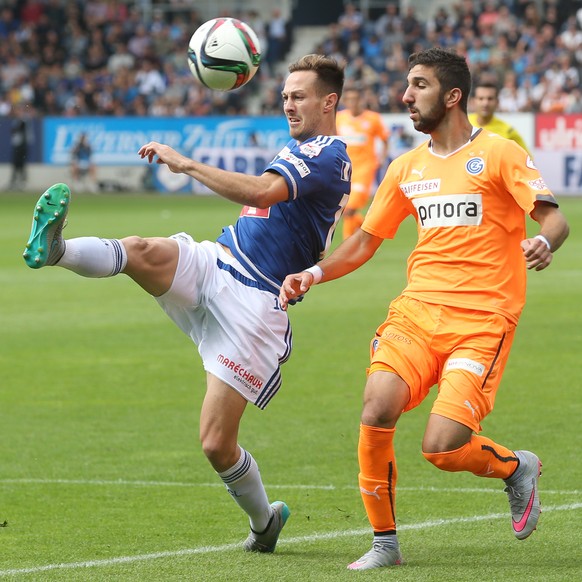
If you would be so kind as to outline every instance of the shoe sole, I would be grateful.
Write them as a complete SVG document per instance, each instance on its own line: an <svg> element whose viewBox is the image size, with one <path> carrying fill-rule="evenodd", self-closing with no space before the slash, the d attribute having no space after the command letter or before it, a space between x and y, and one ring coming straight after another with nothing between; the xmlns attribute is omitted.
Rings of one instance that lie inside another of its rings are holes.
<svg viewBox="0 0 582 582"><path fill-rule="evenodd" d="M48 247L48 235L51 228L56 228L66 217L71 194L68 186L63 183L58 183L47 189L40 197L35 207L32 224L31 233L22 257L30 268L37 269L45 266L50 255L52 249Z"/></svg>
<svg viewBox="0 0 582 582"><path fill-rule="evenodd" d="M369 565L367 561L360 562L361 558L352 563L347 566L347 569L351 571L362 571L383 568L387 568L404 565L404 561L399 551L398 556L395 560L388 564L379 564Z"/></svg>

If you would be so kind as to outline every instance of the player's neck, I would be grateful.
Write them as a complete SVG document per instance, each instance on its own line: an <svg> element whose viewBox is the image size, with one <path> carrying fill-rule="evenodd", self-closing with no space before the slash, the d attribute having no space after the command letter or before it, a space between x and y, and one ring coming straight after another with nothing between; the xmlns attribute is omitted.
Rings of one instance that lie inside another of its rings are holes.
<svg viewBox="0 0 582 582"><path fill-rule="evenodd" d="M468 143L469 143L472 137L474 130L466 117L462 123L459 119L453 119L450 115L431 135L430 147L433 152L440 156L446 156L458 150Z"/></svg>

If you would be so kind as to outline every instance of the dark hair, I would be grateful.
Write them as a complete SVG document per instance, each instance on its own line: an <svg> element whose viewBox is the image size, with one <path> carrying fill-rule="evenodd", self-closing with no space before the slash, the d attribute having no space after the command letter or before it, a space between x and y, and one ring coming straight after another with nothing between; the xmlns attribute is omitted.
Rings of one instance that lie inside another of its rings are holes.
<svg viewBox="0 0 582 582"><path fill-rule="evenodd" d="M462 95L459 105L464 112L467 112L467 107L468 99L471 88L471 75L465 58L452 51L443 49L438 47L435 47L414 53L408 59L409 67L409 71L415 66L420 65L433 68L437 78L441 86L441 91L444 92L457 88L461 90Z"/></svg>
<svg viewBox="0 0 582 582"><path fill-rule="evenodd" d="M495 89L496 98L499 94L499 87L495 82L491 81L478 81L474 84L473 88L473 92L475 92L477 88Z"/></svg>
<svg viewBox="0 0 582 582"><path fill-rule="evenodd" d="M301 58L297 61L289 65L288 69L290 73L301 71L314 71L318 78L319 83L323 88L325 93L337 93L339 102L342 94L344 82L344 67L337 62L334 58L318 54L310 54Z"/></svg>

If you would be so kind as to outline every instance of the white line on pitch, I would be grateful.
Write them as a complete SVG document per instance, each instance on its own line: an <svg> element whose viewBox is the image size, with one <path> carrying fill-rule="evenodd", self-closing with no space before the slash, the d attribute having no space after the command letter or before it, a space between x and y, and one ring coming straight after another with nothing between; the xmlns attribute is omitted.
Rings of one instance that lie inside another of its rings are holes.
<svg viewBox="0 0 582 582"><path fill-rule="evenodd" d="M153 481L139 480L127 480L123 479L113 480L91 479L87 480L79 479L53 479L31 478L17 478L13 479L0 479L0 485L5 484L45 484L113 486L158 487L180 487L184 488L193 487L225 487L220 481L212 482L202 482L198 483L192 482ZM398 486L399 491L458 493L498 493L503 492L502 488L473 488L469 487L461 488L420 486L416 487ZM357 485L343 485L339 486L329 485L287 484L276 484L270 485L266 484L265 489L296 490L357 490ZM582 495L582 490L553 490L541 489L542 494L571 495Z"/></svg>
<svg viewBox="0 0 582 582"><path fill-rule="evenodd" d="M76 569L107 566L149 561L164 558L170 558L212 553L240 550L241 543L210 546L129 556L123 556L106 559L67 563L49 564L42 566L4 570L0 570L0 577L21 574L30 574L53 570ZM471 523L490 520L508 518L508 513L495 513L486 515L435 520L399 526L399 531L424 529L462 523ZM280 540L278 545L287 545L356 536L370 534L370 528L338 531L301 536ZM545 514L550 512L561 511L568 511L582 509L582 503L576 503L567 505L553 506L544 506L543 510Z"/></svg>

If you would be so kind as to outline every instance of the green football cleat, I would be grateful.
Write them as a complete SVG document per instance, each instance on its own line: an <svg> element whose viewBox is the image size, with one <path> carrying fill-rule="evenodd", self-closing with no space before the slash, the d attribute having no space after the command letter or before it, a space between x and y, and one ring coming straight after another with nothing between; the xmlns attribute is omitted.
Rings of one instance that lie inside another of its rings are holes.
<svg viewBox="0 0 582 582"><path fill-rule="evenodd" d="M49 188L42 194L35 207L32 224L31 233L23 255L24 260L29 267L35 269L56 264L65 252L65 243L62 237L62 230L65 225L71 194L69 187L63 183L57 183Z"/></svg>

